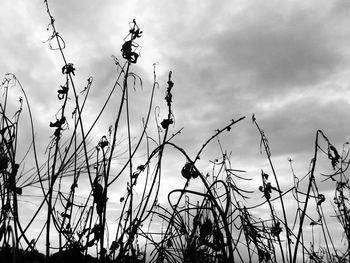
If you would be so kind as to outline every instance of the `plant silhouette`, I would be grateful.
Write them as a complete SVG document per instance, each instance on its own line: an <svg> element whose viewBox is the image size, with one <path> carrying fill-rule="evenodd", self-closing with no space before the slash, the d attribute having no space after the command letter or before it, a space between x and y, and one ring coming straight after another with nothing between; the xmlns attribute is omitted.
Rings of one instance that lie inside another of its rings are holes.
<svg viewBox="0 0 350 263"><path fill-rule="evenodd" d="M46 42L50 49L58 51L63 64L59 70L63 78L57 81L56 96L60 106L52 119L47 121L51 134L42 164L36 146L36 135L30 102L21 83L13 73L6 74L1 85L4 95L0 104L0 195L1 199L0 222L0 257L3 262L63 262L68 260L80 262L350 262L350 246L349 179L347 173L350 164L348 143L344 144L341 151L334 146L322 130L316 130L314 148L309 170L304 177L298 177L294 172L292 160L289 160L294 184L287 189L283 189L274 164L269 142L255 115L252 116L253 126L260 138L260 153L266 155L267 166L257 177L261 185L253 190L247 186L253 180L244 175L246 171L233 167L230 159L232 154L222 147L221 138L230 135L245 120L245 116L232 119L214 132L199 148L198 152L192 157L181 145L176 144L174 138L181 136L182 129L176 130L173 93L176 88L172 70L168 73L166 82L159 84L154 63L153 80L141 129L136 131L132 124L132 101L130 93L143 85L142 78L132 71L140 58L140 45L135 41L142 40L143 32L134 18L131 22L119 55L113 57L116 68L115 81L96 115L92 122L88 122L85 113L90 92L93 88L93 77L88 78L84 88L79 92L75 77L80 68L67 60L65 53L66 43L58 31L47 0L45 6L50 21L47 29L51 34ZM19 142L19 125L24 111L28 113L30 126L30 146L33 168L26 172L18 156ZM28 186L37 186L41 192L41 199L34 214L23 225L18 200ZM183 181L182 187L175 186L166 193L161 191L168 151L173 151L182 156L173 174ZM97 139L92 135L103 115L111 104L113 95L119 98L114 114L113 122L106 134ZM344 231L342 247L337 246L323 209L330 201L333 205L334 216ZM210 173L203 168L201 157L210 144L215 144L220 151L219 156L212 156ZM18 108L14 113L9 106L10 94L16 87L22 94L18 101ZM31 228L41 213L45 212L45 222L37 236L32 236ZM331 201L321 189L322 183L333 183L334 195ZM155 93L160 90L165 94L164 101L154 103ZM111 189L117 184L124 192L117 197ZM323 162L331 168L331 173L322 172ZM40 252L37 246L42 241L45 245L45 251ZM111 212L116 210L119 215L110 222ZM160 105L165 108L165 117L160 118ZM127 133L126 139L121 143L120 136L123 131ZM82 202L79 194L82 188L85 195ZM253 198L261 201L257 204L250 203ZM314 235L316 230L319 234L317 244ZM295 211L289 211L287 207L295 207ZM167 200L161 200L161 196L166 196ZM152 122L152 112L156 118Z"/></svg>

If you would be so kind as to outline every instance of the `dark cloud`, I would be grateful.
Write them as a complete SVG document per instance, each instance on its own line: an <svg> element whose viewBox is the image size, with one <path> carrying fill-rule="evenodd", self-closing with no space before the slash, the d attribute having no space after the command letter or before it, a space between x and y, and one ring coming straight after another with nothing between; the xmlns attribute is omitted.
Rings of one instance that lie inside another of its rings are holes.
<svg viewBox="0 0 350 263"><path fill-rule="evenodd" d="M285 18L275 10L266 10L262 9L256 17L244 17L244 14L237 19L232 19L232 26L214 36L215 42L211 42L212 48L216 51L215 55L221 63L223 69L233 71L234 74L239 75L243 74L250 80L250 84L256 86L252 89L260 94L266 92L272 93L284 92L285 89L289 89L303 85L317 84L327 79L338 68L342 65L341 55L335 47L331 39L328 38L327 32L322 23L319 19L311 17L308 13L297 13L288 18ZM234 24L239 20L239 26Z"/></svg>
<svg viewBox="0 0 350 263"><path fill-rule="evenodd" d="M321 102L317 103L317 98L309 97L298 101L289 103L281 108L275 109L267 116L260 119L259 123L265 131L267 137L271 139L271 146L275 154L304 154L308 152L312 153L314 146L314 142L317 130L322 130L336 145L341 145L349 139L347 130L350 128L348 123L344 120L348 119L347 113L350 108L349 102L342 100L336 100L323 103Z"/></svg>

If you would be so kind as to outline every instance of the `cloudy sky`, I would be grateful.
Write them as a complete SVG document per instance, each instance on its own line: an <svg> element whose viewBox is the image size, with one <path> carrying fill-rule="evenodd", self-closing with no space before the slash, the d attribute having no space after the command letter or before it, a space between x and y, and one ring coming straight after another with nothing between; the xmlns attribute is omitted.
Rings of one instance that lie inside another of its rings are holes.
<svg viewBox="0 0 350 263"><path fill-rule="evenodd" d="M65 55L76 67L76 81L83 88L89 75L94 77L94 87L89 102L89 113L93 114L98 109L115 79L116 70L111 54L121 59L120 48L129 29L129 23L134 17L144 34L137 41L141 48L141 57L133 70L143 78L143 90L139 89L133 94L135 121L140 123L146 108L141 104L149 95L153 78L153 64L158 62L156 69L160 87L155 104L164 107L164 99L168 70L173 70L174 88L173 92L175 124L172 131L185 127L175 142L193 157L207 138L217 129L225 126L232 119L247 117L222 137L224 148L232 152L232 160L234 168L246 170L248 177L260 179L260 169L267 167L266 159L260 155L258 132L251 121L251 114L255 114L269 141L276 169L286 190L293 181L287 159L292 157L298 176L306 175L312 155L316 130L321 129L339 149L349 138L350 84L350 31L349 27L350 5L347 1L274 1L232 0L212 1L150 1L135 1L50 0L49 4L56 23L57 30L66 42ZM60 70L63 62L58 52L49 50L48 43L43 43L51 34L46 30L49 20L43 0L24 1L14 0L2 0L0 14L0 74L14 73L25 88L33 108L40 148L43 153L52 132L48 127L48 122L53 119L60 105L56 98L56 90L63 80ZM208 157L200 159L204 166L219 155L218 144L208 145ZM98 127L96 134L106 133L111 122L107 113L107 120ZM178 169L186 161L182 158L174 168Z"/></svg>

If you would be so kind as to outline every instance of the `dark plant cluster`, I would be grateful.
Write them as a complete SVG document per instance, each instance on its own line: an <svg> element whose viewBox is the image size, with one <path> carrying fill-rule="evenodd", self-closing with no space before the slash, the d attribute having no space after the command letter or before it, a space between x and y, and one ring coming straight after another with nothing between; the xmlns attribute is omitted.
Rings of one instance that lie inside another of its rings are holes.
<svg viewBox="0 0 350 263"><path fill-rule="evenodd" d="M166 110L164 119L159 117L160 106L154 106L155 93L159 85L155 71L148 106L141 129L136 137L131 121L131 87L135 90L137 80L142 87L142 79L132 70L140 55L140 47L136 40L142 37L142 32L135 19L130 23L130 28L121 48L122 63L115 57L116 79L107 96L102 107L91 124L87 125L85 113L90 92L93 86L93 78L89 77L85 86L80 92L75 82L76 66L67 60L64 51L66 44L56 29L55 22L46 0L45 5L50 21L47 29L52 33L47 41L51 49L59 52L63 62L61 70L62 80L58 83L57 98L60 105L56 114L48 123L52 133L45 154L45 162L41 164L37 151L36 136L30 104L24 89L14 74L7 74L1 85L3 96L0 105L0 188L1 207L0 214L0 262L7 262L178 262L205 262L209 263L244 262L350 262L350 225L349 180L347 173L350 164L348 142L340 152L321 130L316 131L313 156L308 173L300 179L294 172L292 160L289 160L294 183L289 189L282 189L273 162L268 140L253 114L252 121L261 139L260 146L261 154L265 153L269 168L260 171L261 184L253 191L246 186L253 181L245 175L245 170L235 169L230 160L232 154L223 149L221 139L224 134L234 129L245 117L233 119L225 126L216 130L201 146L195 156L189 156L185 149L174 143L174 138L180 135L182 128L174 133L175 119L173 108L173 89L176 88L170 71L168 75L164 106ZM175 187L166 193L162 192L163 171L167 158L167 151L174 151L186 159L176 173L184 178L182 187ZM25 173L23 160L19 159L19 126L24 106L29 117L30 151L33 157L34 168ZM31 218L23 224L19 203L24 191L30 186L37 186L41 192L41 200ZM113 122L106 134L96 141L92 133L115 96L119 98ZM324 207L327 202L332 202L335 217L344 231L341 247L336 242L339 236L334 236L329 228L329 215L325 214ZM212 172L204 172L200 165L203 152L216 140L221 153L209 162ZM9 109L11 89L18 88L22 94L18 102L18 110L13 112ZM45 223L35 237L29 235L30 229L44 211ZM334 198L330 200L320 189L323 182L334 185ZM331 173L320 173L321 161L329 164ZM116 200L112 189L117 185L125 188ZM116 208L119 215L110 222L112 208ZM128 133L122 144L120 139L122 131ZM38 252L40 242L44 243L45 251ZM260 203L251 202L253 196L259 196ZM153 110L156 117L155 123L150 122ZM151 136L153 124L157 135ZM80 195L83 191L85 195L82 202ZM317 180L316 176L322 176L323 181Z"/></svg>

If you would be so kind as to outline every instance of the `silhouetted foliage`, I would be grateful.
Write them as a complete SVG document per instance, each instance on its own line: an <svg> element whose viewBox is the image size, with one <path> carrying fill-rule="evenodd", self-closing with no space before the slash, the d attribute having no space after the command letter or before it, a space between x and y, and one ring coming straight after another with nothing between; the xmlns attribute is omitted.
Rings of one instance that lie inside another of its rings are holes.
<svg viewBox="0 0 350 263"><path fill-rule="evenodd" d="M102 107L89 127L83 114L93 81L90 76L83 91L78 91L74 77L77 70L73 63L67 63L64 51L66 44L56 29L55 21L45 0L46 9L50 19L47 29L52 33L48 40L50 50L59 50L64 63L61 69L64 80L58 85L57 98L60 104L58 111L48 124L53 130L48 144L44 163L40 165L36 145L36 137L30 103L20 82L14 74L7 74L1 84L4 94L0 103L0 196L1 200L0 221L0 262L7 262L211 262L350 262L350 239L349 180L347 172L350 165L348 143L344 143L342 151L338 151L322 131L316 131L313 156L308 173L303 177L297 177L289 160L295 185L282 190L272 159L272 154L266 134L258 124L256 116L251 117L260 138L260 153L265 153L269 166L257 176L261 182L255 191L251 191L252 178L244 177L245 170L233 168L230 159L232 154L223 149L220 139L224 132L232 132L245 117L241 117L216 130L201 146L196 155L191 157L183 148L173 142L175 137L180 135L182 129L171 133L175 126L173 88L176 88L170 70L166 84L164 101L160 102L166 107L166 117L160 118L160 106L153 106L154 93L159 85L155 69L149 102L138 136L132 136L130 90L129 79L133 80L135 93L138 82L142 89L142 78L132 71L140 56L139 44L134 41L142 37L142 32L135 19L130 23L130 27L121 49L122 63L114 56L114 62L117 68L116 80ZM23 163L18 156L19 123L24 104L27 108L30 124L30 150L34 158L34 168L25 173ZM37 209L25 226L21 224L18 198L28 186L34 185L42 191L42 200ZM184 182L183 187L173 185L168 193L161 192L162 181L167 180L163 174L167 156L165 149L175 151L182 156L173 172ZM118 88L121 92L113 123L105 134L98 140L90 136ZM330 200L333 205L335 216L344 231L343 246L335 245L334 240L340 237L332 236L323 208ZM211 172L206 171L201 160L203 152L216 139L221 154L213 157ZM33 237L28 234L40 211L46 211L46 222L38 235ZM18 87L22 94L19 100L19 109L14 113L8 106L10 88ZM334 196L331 201L320 186L323 182L315 174L334 186ZM332 172L328 174L319 172L321 159L325 159ZM128 133L124 145L119 142L119 133L123 127ZM45 242L45 255L38 252L37 245L40 240ZM115 184L124 189L124 194L110 191ZM81 202L77 193L83 187L86 194ZM314 227L319 234L317 243L314 237ZM149 117L155 112L155 124ZM75 109L66 115L69 107ZM115 167L116 158L121 164ZM110 223L109 218L112 213L114 218Z"/></svg>

